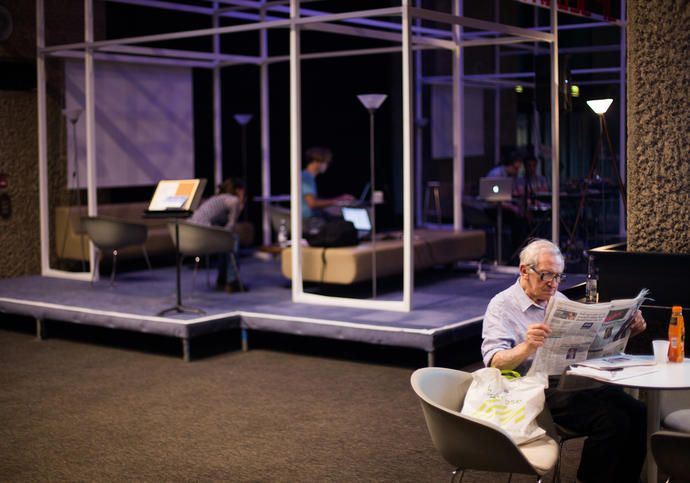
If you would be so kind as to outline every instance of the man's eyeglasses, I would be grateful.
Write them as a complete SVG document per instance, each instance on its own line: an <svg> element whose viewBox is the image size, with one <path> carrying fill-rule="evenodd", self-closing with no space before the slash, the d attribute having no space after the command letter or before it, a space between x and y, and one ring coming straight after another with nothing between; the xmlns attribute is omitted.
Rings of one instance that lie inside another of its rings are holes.
<svg viewBox="0 0 690 483"><path fill-rule="evenodd" d="M540 278L540 280L548 283L554 281L559 284L562 280L566 279L566 275L561 273L562 274L556 274L548 272L541 272L536 269L532 264L528 267L533 270Z"/></svg>

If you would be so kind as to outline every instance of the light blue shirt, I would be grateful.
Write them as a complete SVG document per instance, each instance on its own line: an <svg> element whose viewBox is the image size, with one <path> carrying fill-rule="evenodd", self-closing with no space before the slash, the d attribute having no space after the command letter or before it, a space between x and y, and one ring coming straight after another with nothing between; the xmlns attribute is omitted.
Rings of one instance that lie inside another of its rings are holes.
<svg viewBox="0 0 690 483"><path fill-rule="evenodd" d="M315 214L314 213L306 202L305 197L308 193L318 198L317 192L317 188L315 180L311 173L306 169L302 171L302 217L307 218Z"/></svg>
<svg viewBox="0 0 690 483"><path fill-rule="evenodd" d="M495 167L488 172L486 176L489 177L508 177L511 175L508 175L503 165L500 165Z"/></svg>
<svg viewBox="0 0 690 483"><path fill-rule="evenodd" d="M530 325L543 322L545 314L545 308L538 305L531 300L519 283L519 278L513 285L493 297L489 303L483 320L481 352L485 366L489 366L492 358L497 352L511 349L525 340L527 329ZM533 359L533 354L520 364L515 370L522 375L526 374L530 367ZM554 296L565 298L562 293L556 292Z"/></svg>

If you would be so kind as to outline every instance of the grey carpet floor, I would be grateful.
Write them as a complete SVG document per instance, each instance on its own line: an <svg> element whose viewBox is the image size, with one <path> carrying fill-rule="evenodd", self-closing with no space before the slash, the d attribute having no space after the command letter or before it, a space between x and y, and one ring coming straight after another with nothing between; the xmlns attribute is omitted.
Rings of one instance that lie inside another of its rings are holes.
<svg viewBox="0 0 690 483"><path fill-rule="evenodd" d="M419 403L408 384L412 371L424 363L403 350L369 347L339 341L329 348L319 339L255 339L249 352L226 346L235 338L218 335L206 340L207 355L185 364L164 341L102 329L66 326L51 330L52 337L39 342L22 323L15 324L3 314L0 335L0 479L9 482L58 481L448 481L451 468L437 453L428 435ZM566 443L563 481L573 481L582 440ZM463 481L476 482L508 481L504 475L470 472ZM472 371L478 364L447 356L446 365L457 363ZM533 481L530 477L518 476L511 481Z"/></svg>

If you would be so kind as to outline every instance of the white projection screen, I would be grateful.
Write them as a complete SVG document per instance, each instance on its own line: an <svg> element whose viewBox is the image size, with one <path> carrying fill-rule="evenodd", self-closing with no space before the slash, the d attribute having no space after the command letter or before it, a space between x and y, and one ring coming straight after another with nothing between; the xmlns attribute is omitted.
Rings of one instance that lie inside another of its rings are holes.
<svg viewBox="0 0 690 483"><path fill-rule="evenodd" d="M453 109L452 90L451 86L441 85L433 85L431 91L431 125L432 159L453 158L453 144L452 121ZM461 107L464 114L464 156L479 156L484 154L484 133L483 90L479 88L473 88L465 87L464 92L465 105Z"/></svg>
<svg viewBox="0 0 690 483"><path fill-rule="evenodd" d="M98 61L95 65L96 149L97 187L118 187L154 185L161 179L194 178L193 102L191 69ZM74 141L71 123L65 119L67 132L67 186L86 188L86 150L84 112L75 124L78 169L74 169ZM84 109L84 62L77 60L65 60L65 110Z"/></svg>

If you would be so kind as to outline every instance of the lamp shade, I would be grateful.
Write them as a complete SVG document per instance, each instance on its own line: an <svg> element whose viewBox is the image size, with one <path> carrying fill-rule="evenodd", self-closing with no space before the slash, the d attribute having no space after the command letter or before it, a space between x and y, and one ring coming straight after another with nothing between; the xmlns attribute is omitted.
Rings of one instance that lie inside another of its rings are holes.
<svg viewBox="0 0 690 483"><path fill-rule="evenodd" d="M357 97L364 107L371 110L375 110L379 108L382 103L386 100L387 96L386 94L360 94L362 95L357 95Z"/></svg>
<svg viewBox="0 0 690 483"><path fill-rule="evenodd" d="M62 109L62 113L66 118L69 122L75 123L77 122L82 112L82 109L78 108L73 108L75 109Z"/></svg>
<svg viewBox="0 0 690 483"><path fill-rule="evenodd" d="M251 120L253 116L252 114L235 114L234 117L237 123L243 126L247 125Z"/></svg>
<svg viewBox="0 0 690 483"><path fill-rule="evenodd" d="M587 105L597 114L601 115L605 113L608 109L613 101L614 100L610 98L605 99L591 100L587 101Z"/></svg>

